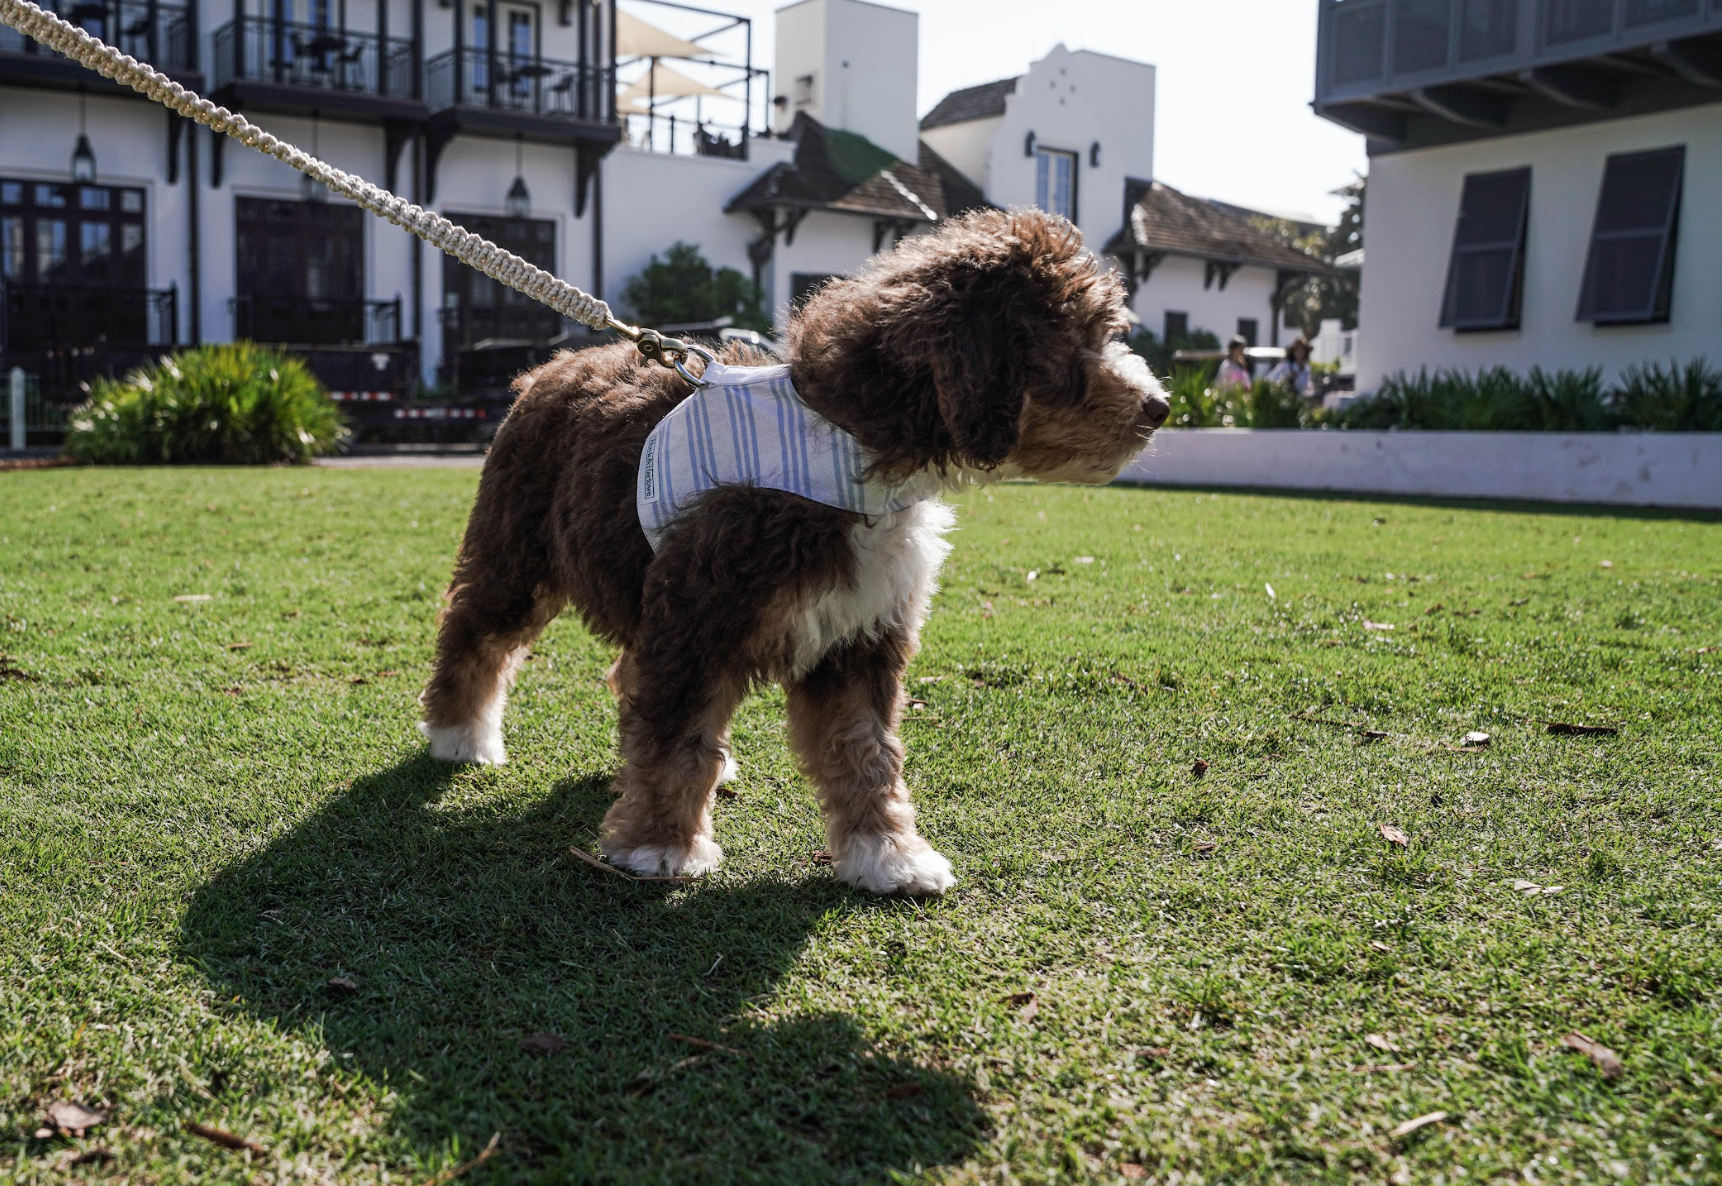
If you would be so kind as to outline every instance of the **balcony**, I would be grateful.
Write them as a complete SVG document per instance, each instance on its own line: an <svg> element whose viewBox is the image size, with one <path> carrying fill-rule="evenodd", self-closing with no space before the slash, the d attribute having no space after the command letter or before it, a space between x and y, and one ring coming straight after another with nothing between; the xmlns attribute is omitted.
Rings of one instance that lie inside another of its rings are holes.
<svg viewBox="0 0 1722 1186"><path fill-rule="evenodd" d="M1722 0L1321 0L1315 109L1327 118L1372 137L1378 149L1419 146L1562 126L1722 100Z"/></svg>
<svg viewBox="0 0 1722 1186"><path fill-rule="evenodd" d="M243 295L230 299L235 337L275 344L353 346L367 347L398 344L401 339L402 302L399 297L386 301L357 298L307 299L294 296L266 297Z"/></svg>
<svg viewBox="0 0 1722 1186"><path fill-rule="evenodd" d="M260 17L242 17L219 27L213 35L213 86L216 100L239 108L359 120L416 120L423 117L415 50L412 40Z"/></svg>
<svg viewBox="0 0 1722 1186"><path fill-rule="evenodd" d="M202 77L196 71L193 15L183 6L144 0L38 0L40 6L82 27L95 36L194 88L202 86ZM132 95L131 89L118 86L7 26L0 26L0 84L65 89L88 87Z"/></svg>
<svg viewBox="0 0 1722 1186"><path fill-rule="evenodd" d="M44 398L60 402L82 400L84 385L98 377L121 373L148 361L178 340L177 291L173 288L158 290L0 281L0 371L19 366L39 377Z"/></svg>
<svg viewBox="0 0 1722 1186"><path fill-rule="evenodd" d="M578 157L576 214L583 212L587 182L599 159L621 138L615 110L612 68L534 57L514 57L502 52L469 48L441 53L426 63L428 200L433 200L437 165L444 148L459 134L573 147Z"/></svg>

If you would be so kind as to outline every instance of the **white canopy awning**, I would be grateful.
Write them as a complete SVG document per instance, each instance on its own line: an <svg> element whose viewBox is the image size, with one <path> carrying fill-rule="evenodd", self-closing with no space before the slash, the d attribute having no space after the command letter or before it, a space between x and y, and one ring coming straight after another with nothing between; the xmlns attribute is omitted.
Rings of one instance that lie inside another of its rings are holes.
<svg viewBox="0 0 1722 1186"><path fill-rule="evenodd" d="M695 96L734 97L672 69L659 62L654 62L651 69L624 89L619 97L619 106L631 103L642 104L649 100Z"/></svg>
<svg viewBox="0 0 1722 1186"><path fill-rule="evenodd" d="M619 8L616 13L616 53L619 58L645 57L656 58L708 58L716 56L713 51L661 29Z"/></svg>

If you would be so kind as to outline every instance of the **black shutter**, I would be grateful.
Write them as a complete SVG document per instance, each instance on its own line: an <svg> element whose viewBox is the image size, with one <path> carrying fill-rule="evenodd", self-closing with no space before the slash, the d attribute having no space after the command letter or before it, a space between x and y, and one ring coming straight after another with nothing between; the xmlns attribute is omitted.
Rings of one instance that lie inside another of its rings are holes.
<svg viewBox="0 0 1722 1186"><path fill-rule="evenodd" d="M1612 156L1607 161L1581 290L1577 319L1602 324L1629 324L1668 321L1670 314L1676 245L1684 167L1684 146Z"/></svg>
<svg viewBox="0 0 1722 1186"><path fill-rule="evenodd" d="M1530 168L1466 176L1455 233L1439 326L1463 331L1513 329L1519 326L1531 172Z"/></svg>
<svg viewBox="0 0 1722 1186"><path fill-rule="evenodd" d="M1163 341L1168 344L1175 344L1188 338L1189 332L1188 314L1184 312L1166 311L1164 315L1164 330Z"/></svg>

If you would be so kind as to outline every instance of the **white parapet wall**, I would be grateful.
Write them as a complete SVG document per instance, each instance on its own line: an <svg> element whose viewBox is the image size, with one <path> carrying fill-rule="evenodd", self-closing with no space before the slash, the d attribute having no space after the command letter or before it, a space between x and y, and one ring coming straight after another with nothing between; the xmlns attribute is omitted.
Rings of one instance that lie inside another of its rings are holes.
<svg viewBox="0 0 1722 1186"><path fill-rule="evenodd" d="M1152 445L1118 477L1119 484L1312 490L1332 492L1722 510L1722 434L1475 432L1200 429L1170 429L1157 434Z"/></svg>

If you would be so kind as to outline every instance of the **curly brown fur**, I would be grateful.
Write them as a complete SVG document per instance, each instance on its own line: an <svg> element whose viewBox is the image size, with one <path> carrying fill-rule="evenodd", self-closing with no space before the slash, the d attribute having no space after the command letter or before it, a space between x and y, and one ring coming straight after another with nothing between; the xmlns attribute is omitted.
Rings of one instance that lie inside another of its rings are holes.
<svg viewBox="0 0 1722 1186"><path fill-rule="evenodd" d="M501 715L514 670L541 629L570 602L592 631L623 649L608 679L619 703L623 760L603 837L611 859L643 873L704 872L722 855L712 839L712 795L728 764L728 718L752 684L777 680L787 685L792 744L820 793L838 875L878 892L941 892L950 882L949 864L916 833L897 732L903 677L932 593L950 512L936 501L874 520L752 485L713 489L673 522L654 553L640 527L634 503L637 465L648 433L692 389L677 374L645 363L630 344L563 354L529 374L487 460L440 624L437 666L422 701L433 754L456 761L502 762ZM1122 285L1092 258L1069 223L1034 211L986 212L953 220L820 291L791 321L786 347L795 386L808 405L857 437L881 472L1108 481L1165 418L1166 404L1145 368L1113 341L1124 326ZM734 366L755 362L733 347L721 359Z"/></svg>

